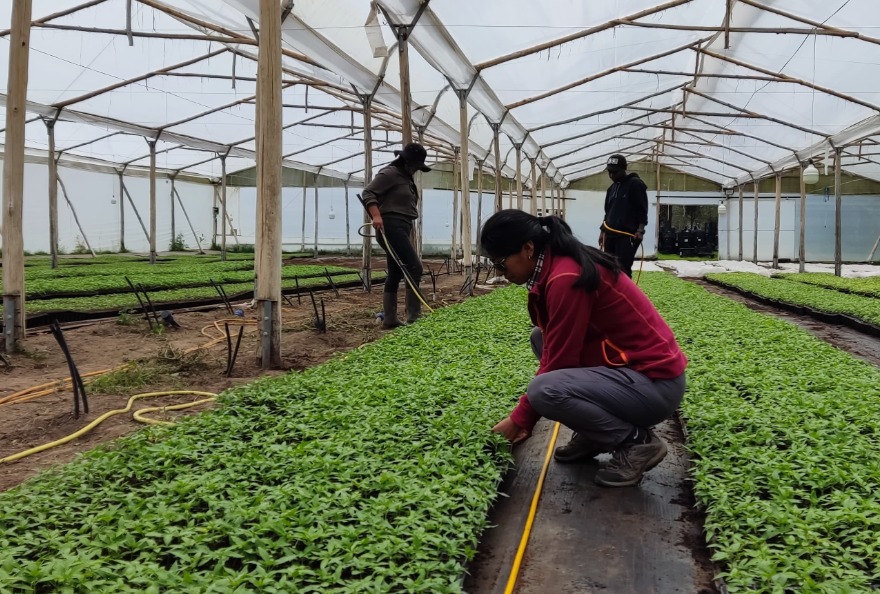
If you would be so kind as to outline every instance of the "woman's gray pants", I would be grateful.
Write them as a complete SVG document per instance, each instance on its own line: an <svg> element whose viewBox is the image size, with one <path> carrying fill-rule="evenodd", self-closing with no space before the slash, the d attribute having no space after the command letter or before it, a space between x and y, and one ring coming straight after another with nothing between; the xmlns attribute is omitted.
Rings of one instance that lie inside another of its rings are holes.
<svg viewBox="0 0 880 594"><path fill-rule="evenodd" d="M685 390L685 375L666 380L653 380L638 372L626 367L602 367L560 369L536 376L528 386L527 397L532 407L544 417L561 423L607 451L611 451L628 437L636 427L648 428L670 417L682 400ZM531 345L536 357L541 358L543 338L540 328L534 328L531 335Z"/></svg>

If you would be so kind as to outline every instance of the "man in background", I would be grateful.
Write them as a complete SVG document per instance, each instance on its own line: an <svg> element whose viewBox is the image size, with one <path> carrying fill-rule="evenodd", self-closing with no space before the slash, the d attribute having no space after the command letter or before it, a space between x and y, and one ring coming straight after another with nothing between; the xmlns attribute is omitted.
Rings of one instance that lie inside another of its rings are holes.
<svg viewBox="0 0 880 594"><path fill-rule="evenodd" d="M607 190L604 208L605 216L600 228L599 245L604 252L615 255L619 261L623 272L632 279L632 268L636 252L641 244L644 236L647 223L648 205L646 185L636 173L627 173L627 161L623 155L615 154L608 158L606 170L613 183Z"/></svg>

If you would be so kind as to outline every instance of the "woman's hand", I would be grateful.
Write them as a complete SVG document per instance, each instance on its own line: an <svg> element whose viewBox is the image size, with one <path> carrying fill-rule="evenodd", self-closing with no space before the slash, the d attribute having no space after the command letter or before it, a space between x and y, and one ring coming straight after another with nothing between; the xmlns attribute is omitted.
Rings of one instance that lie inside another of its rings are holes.
<svg viewBox="0 0 880 594"><path fill-rule="evenodd" d="M526 429L521 428L513 422L509 416L494 426L492 430L493 432L502 434L506 438L514 445L518 444L528 439L531 435L531 431Z"/></svg>
<svg viewBox="0 0 880 594"><path fill-rule="evenodd" d="M377 231L384 231L384 225L382 217L379 213L372 214L372 224L373 228Z"/></svg>

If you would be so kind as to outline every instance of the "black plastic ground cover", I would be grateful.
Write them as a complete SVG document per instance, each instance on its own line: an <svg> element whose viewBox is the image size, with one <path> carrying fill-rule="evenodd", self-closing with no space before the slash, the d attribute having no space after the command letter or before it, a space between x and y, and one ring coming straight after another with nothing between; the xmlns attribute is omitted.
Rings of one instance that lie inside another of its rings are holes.
<svg viewBox="0 0 880 594"><path fill-rule="evenodd" d="M41 312L26 317L26 328L30 329L48 325L56 320L60 323L68 323L118 317L120 310L116 308L108 310L82 311L65 311ZM177 310L214 305L223 305L223 301L219 297L213 298L166 303L157 303L157 308L164 310ZM325 286L315 286L299 289L286 289L282 290L282 295L294 295L298 293L305 293L311 290L330 289L329 285ZM253 290L228 296L230 300L252 299L254 295ZM353 288L362 286L359 280L345 283L336 283L337 288ZM125 310L135 314L141 314L144 312L139 308L125 308Z"/></svg>
<svg viewBox="0 0 880 594"><path fill-rule="evenodd" d="M741 288L712 279L704 278L706 282L734 292L769 306L799 314L808 316L825 323L845 326L872 336L880 337L880 326L846 314L825 312L808 307L766 297Z"/></svg>
<svg viewBox="0 0 880 594"><path fill-rule="evenodd" d="M688 474L689 461L676 424L671 421L659 426L658 431L670 444L668 457L646 476L638 487L611 489L596 486L592 480L599 467L597 463L563 464L551 462L529 542L517 581L516 594L591 594L596 593L635 594L708 594L716 592L703 539L699 512L694 509ZM542 419L532 438L515 451L516 468L509 472L499 490L508 496L498 499L490 514L491 527L481 537L478 556L470 567L463 589L470 594L503 594L505 589L544 459L553 424ZM563 427L557 443L565 444L572 433Z"/></svg>

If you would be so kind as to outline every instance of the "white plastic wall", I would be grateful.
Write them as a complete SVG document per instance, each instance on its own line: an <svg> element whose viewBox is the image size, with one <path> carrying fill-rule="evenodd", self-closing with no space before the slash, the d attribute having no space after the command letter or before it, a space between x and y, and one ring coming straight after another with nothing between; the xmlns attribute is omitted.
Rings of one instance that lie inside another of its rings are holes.
<svg viewBox="0 0 880 594"><path fill-rule="evenodd" d="M843 234L841 240L842 260L849 262L867 262L874 243L880 234L880 196L843 196L841 213ZM806 260L812 262L828 262L834 260L835 237L835 196L808 195L806 202ZM784 195L781 204L779 258L786 260L798 260L800 246L800 196ZM727 213L719 216L719 257L723 259L737 259L739 254L739 219L738 200L734 198L726 201ZM775 213L775 196L763 194L759 197L758 258L761 262L772 260ZM743 211L743 259L752 260L754 256L754 196L744 196ZM872 261L880 262L880 249Z"/></svg>
<svg viewBox="0 0 880 594"><path fill-rule="evenodd" d="M119 179L117 175L60 167L58 173L65 186L90 245L96 251L118 251L120 246L120 230ZM26 163L24 175L24 250L31 253L49 251L48 183L48 167L44 164ZM176 186L197 233L204 237L203 247L210 248L212 232L213 185L177 182ZM157 250L167 251L172 239L170 179L157 178ZM72 252L79 244L85 245L70 208L59 185L58 196L59 244L61 251ZM125 247L132 252L149 252L149 243L129 202L125 199ZM142 177L125 176L125 183L145 226L149 231L149 179ZM179 206L175 203L176 213L176 234L182 233L187 246L194 249L196 242ZM229 193L230 209L237 208L237 188ZM0 158L0 176L4 162Z"/></svg>

